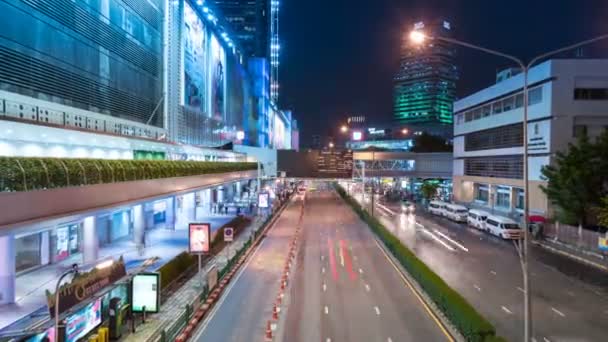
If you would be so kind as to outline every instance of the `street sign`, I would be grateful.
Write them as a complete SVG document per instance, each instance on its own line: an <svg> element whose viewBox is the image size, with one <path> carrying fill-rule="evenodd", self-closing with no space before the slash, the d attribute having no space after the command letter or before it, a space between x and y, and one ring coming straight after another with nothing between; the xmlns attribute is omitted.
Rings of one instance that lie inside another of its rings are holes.
<svg viewBox="0 0 608 342"><path fill-rule="evenodd" d="M234 237L234 229L230 227L226 227L225 229L224 227L224 242L232 242Z"/></svg>
<svg viewBox="0 0 608 342"><path fill-rule="evenodd" d="M189 252L195 254L199 254L208 253L210 250L210 223L189 223Z"/></svg>

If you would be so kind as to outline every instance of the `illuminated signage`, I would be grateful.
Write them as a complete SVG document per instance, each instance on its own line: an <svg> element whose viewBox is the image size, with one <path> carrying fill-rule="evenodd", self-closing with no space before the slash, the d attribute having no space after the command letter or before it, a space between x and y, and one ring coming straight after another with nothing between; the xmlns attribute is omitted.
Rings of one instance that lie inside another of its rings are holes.
<svg viewBox="0 0 608 342"><path fill-rule="evenodd" d="M354 131L352 134L352 137L354 141L358 141L362 140L362 132L358 131Z"/></svg>
<svg viewBox="0 0 608 342"><path fill-rule="evenodd" d="M245 132L243 131L238 131L236 135L238 141L239 140L244 140L245 136Z"/></svg>
<svg viewBox="0 0 608 342"><path fill-rule="evenodd" d="M132 287L132 308L133 312L143 312L143 308L145 307L145 311L149 313L155 313L159 311L160 295L160 274L156 273L141 273L133 276Z"/></svg>
<svg viewBox="0 0 608 342"><path fill-rule="evenodd" d="M210 250L210 224L206 223L190 223L189 226L189 252L195 254L208 253Z"/></svg>
<svg viewBox="0 0 608 342"><path fill-rule="evenodd" d="M269 193L259 193L258 198L258 207L261 208L268 208L269 206Z"/></svg>
<svg viewBox="0 0 608 342"><path fill-rule="evenodd" d="M66 319L65 328L66 331L65 342L75 342L86 335L102 323L101 310L102 300L99 298L73 314Z"/></svg>

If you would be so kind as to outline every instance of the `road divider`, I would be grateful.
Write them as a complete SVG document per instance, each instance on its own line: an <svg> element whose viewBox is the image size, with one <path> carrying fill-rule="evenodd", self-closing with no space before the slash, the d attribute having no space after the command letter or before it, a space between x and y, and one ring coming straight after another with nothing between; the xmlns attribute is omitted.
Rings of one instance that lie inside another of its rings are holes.
<svg viewBox="0 0 608 342"><path fill-rule="evenodd" d="M385 247L417 283L435 305L467 341L491 342L505 341L502 337L495 336L495 327L488 321L470 304L457 292L453 289L424 263L395 236L374 217L361 207L359 203L347 194L342 187L336 184L336 190L378 237ZM433 316L444 332L449 336L444 326ZM450 335L449 339L454 340Z"/></svg>

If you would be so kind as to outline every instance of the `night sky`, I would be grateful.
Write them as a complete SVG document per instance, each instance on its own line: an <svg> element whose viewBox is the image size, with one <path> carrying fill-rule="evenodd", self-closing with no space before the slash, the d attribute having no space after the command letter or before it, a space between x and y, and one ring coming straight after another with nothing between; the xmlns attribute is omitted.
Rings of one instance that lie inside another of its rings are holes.
<svg viewBox="0 0 608 342"><path fill-rule="evenodd" d="M603 0L343 0L281 0L281 106L293 109L300 126L301 146L308 146L312 134L328 135L350 112L366 115L371 122L390 122L392 109L392 78L398 67L401 35L417 21L439 17L450 21L456 38L528 59L541 53L608 32L608 1ZM459 47L457 63L460 69L460 80L457 86L457 95L461 97L492 84L497 70L511 65L503 60ZM585 50L586 57L608 58L608 43L602 43Z"/></svg>

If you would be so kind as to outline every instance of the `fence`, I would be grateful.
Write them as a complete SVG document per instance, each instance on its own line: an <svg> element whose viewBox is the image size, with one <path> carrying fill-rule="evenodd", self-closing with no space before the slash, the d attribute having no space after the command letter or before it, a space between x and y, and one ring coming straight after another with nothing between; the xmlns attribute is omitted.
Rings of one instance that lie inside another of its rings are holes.
<svg viewBox="0 0 608 342"><path fill-rule="evenodd" d="M563 243L569 245L593 252L602 253L598 247L598 239L606 235L599 232L583 229L579 231L578 227L557 222L555 223L547 223L544 227L543 232L545 239L552 239Z"/></svg>

